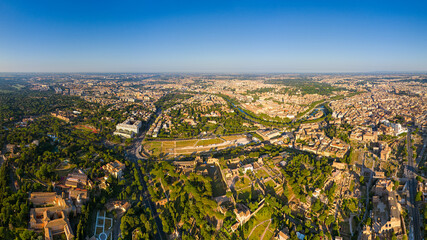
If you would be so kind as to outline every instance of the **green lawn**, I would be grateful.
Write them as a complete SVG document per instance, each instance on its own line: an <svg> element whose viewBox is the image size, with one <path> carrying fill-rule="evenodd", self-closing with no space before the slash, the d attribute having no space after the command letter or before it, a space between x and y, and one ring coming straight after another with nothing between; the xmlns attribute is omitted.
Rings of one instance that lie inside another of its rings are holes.
<svg viewBox="0 0 427 240"><path fill-rule="evenodd" d="M272 229L272 224L270 224L270 226L268 230L266 232L264 236L263 240L273 239L275 229Z"/></svg>
<svg viewBox="0 0 427 240"><path fill-rule="evenodd" d="M248 222L243 225L245 239L247 238L254 227L260 223L266 220L271 219L271 214L272 216L273 211L270 207L266 206L264 206L261 210L254 215ZM267 221L256 228L252 234L250 238L251 239L259 239L268 225L268 221ZM267 232L265 236L269 235L268 234ZM264 239L269 239L265 237L264 237Z"/></svg>
<svg viewBox="0 0 427 240"><path fill-rule="evenodd" d="M259 178L264 177L262 178L268 177L268 176L267 172L263 169L259 169L255 174L257 178Z"/></svg>
<svg viewBox="0 0 427 240"><path fill-rule="evenodd" d="M176 141L176 148L181 148L185 147L194 146L198 140L182 140L180 141Z"/></svg>
<svg viewBox="0 0 427 240"><path fill-rule="evenodd" d="M159 155L162 151L162 142L147 142L144 144L146 148L147 149L151 151L153 151L153 155Z"/></svg>
<svg viewBox="0 0 427 240"><path fill-rule="evenodd" d="M163 148L174 148L175 146L175 142L173 141L166 141L164 142L163 143Z"/></svg>
<svg viewBox="0 0 427 240"><path fill-rule="evenodd" d="M266 186L271 186L269 187L275 188L276 185L274 181L272 180L270 180L266 182L265 183Z"/></svg>
<svg viewBox="0 0 427 240"><path fill-rule="evenodd" d="M205 146L213 144L223 143L224 141L222 139L216 138L214 139L199 140L196 145L197 146Z"/></svg>
<svg viewBox="0 0 427 240"><path fill-rule="evenodd" d="M270 180L266 182L265 181L266 191L269 193L273 195L276 193L275 187L276 185L273 180Z"/></svg>
<svg viewBox="0 0 427 240"><path fill-rule="evenodd" d="M255 217L258 222L261 222L265 220L270 219L273 212L273 210L268 206L264 205L264 206L255 216Z"/></svg>
<svg viewBox="0 0 427 240"><path fill-rule="evenodd" d="M223 138L225 140L230 141L239 139L245 137L244 135L232 135L230 136L224 136L220 137Z"/></svg>
<svg viewBox="0 0 427 240"><path fill-rule="evenodd" d="M260 238L264 232L267 227L269 223L269 221L266 221L254 229L250 237L248 238L251 240L260 240ZM251 229L248 233L249 236L249 234L252 230Z"/></svg>
<svg viewBox="0 0 427 240"><path fill-rule="evenodd" d="M209 146L212 144L224 143L225 141L219 137L214 139L199 140L197 139L184 140L170 141L147 141L143 142L144 149L145 149L149 152L154 156L158 156L162 153L167 154L173 154L175 153L179 155L193 154L195 152L210 151L214 149L221 149L226 148L234 144L228 144L223 146L217 147Z"/></svg>
<svg viewBox="0 0 427 240"><path fill-rule="evenodd" d="M243 177L239 176L239 180L234 184L236 185L234 185L236 190L237 190L247 187L251 185L251 180L249 178L245 177ZM244 184L242 180L244 179Z"/></svg>
<svg viewBox="0 0 427 240"><path fill-rule="evenodd" d="M221 135L221 133L222 135L225 130L225 128L221 126L219 126L214 133L217 134Z"/></svg>
<svg viewBox="0 0 427 240"><path fill-rule="evenodd" d="M175 150L176 154L193 154L191 153L195 152L197 151L193 149L187 150L189 149L186 149L182 150Z"/></svg>

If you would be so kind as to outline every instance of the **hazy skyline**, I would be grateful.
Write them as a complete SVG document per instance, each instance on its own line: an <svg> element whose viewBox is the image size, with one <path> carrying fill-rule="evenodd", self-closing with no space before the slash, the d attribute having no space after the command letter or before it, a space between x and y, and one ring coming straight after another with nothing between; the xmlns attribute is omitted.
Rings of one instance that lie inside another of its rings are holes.
<svg viewBox="0 0 427 240"><path fill-rule="evenodd" d="M212 2L194 1L36 1L0 0L0 72L237 72L355 72L378 71L427 71L427 3L423 1L219 1Z"/></svg>

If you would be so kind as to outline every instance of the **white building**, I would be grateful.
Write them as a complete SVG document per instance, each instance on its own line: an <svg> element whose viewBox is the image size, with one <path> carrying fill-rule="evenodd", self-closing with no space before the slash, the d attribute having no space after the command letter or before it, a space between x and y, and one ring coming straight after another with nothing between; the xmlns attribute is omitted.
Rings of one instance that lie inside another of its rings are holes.
<svg viewBox="0 0 427 240"><path fill-rule="evenodd" d="M243 168L243 172L246 173L248 170L253 171L253 166L250 164L246 164L248 165L245 165L241 168Z"/></svg>
<svg viewBox="0 0 427 240"><path fill-rule="evenodd" d="M112 134L115 135L116 135L126 138L132 138L136 135L135 134L134 132L125 131L119 130L121 131L116 131Z"/></svg>
<svg viewBox="0 0 427 240"><path fill-rule="evenodd" d="M122 136L128 138L130 138L134 136L139 134L139 130L142 125L142 122L138 120L135 121L133 118L129 119L128 119L122 123L121 123L116 126L116 130L113 135L117 135Z"/></svg>
<svg viewBox="0 0 427 240"><path fill-rule="evenodd" d="M407 128L402 127L401 124L397 123L398 124L392 123L391 124L388 120L384 119L380 121L380 122L389 127L393 128L395 136L397 136L403 133L406 133L408 131Z"/></svg>
<svg viewBox="0 0 427 240"><path fill-rule="evenodd" d="M402 124L397 123L399 124L392 124L393 129L395 133L395 136L397 136L408 131L407 128L404 128L400 125Z"/></svg>

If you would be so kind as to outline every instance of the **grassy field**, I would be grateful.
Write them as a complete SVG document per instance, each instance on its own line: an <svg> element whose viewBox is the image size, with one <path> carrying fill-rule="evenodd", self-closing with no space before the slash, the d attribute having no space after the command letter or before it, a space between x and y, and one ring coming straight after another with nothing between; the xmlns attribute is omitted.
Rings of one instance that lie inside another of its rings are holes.
<svg viewBox="0 0 427 240"><path fill-rule="evenodd" d="M54 171L58 176L60 178L65 176L69 173L78 166L74 164L72 164L62 163L58 165L56 169L54 169Z"/></svg>
<svg viewBox="0 0 427 240"><path fill-rule="evenodd" d="M275 229L273 229L271 223L270 225L266 232L265 233L265 234L262 240L266 239L265 240L273 239Z"/></svg>
<svg viewBox="0 0 427 240"><path fill-rule="evenodd" d="M263 169L258 169L260 170L257 170L255 174L257 178L262 178L260 177L264 178L269 176L268 175L267 172Z"/></svg>
<svg viewBox="0 0 427 240"><path fill-rule="evenodd" d="M266 186L271 186L269 187L275 188L276 184L273 180L269 179L271 180L269 180L266 182L265 183Z"/></svg>
<svg viewBox="0 0 427 240"><path fill-rule="evenodd" d="M220 135L224 133L225 132L225 128L221 126L219 126L214 133L215 134L219 134Z"/></svg>
<svg viewBox="0 0 427 240"><path fill-rule="evenodd" d="M357 150L356 150L354 151L353 152L351 162L353 163L357 163L361 165L363 164L363 156L360 155L362 154L361 151Z"/></svg>
<svg viewBox="0 0 427 240"><path fill-rule="evenodd" d="M174 152L175 147L176 149L175 145L175 142L171 141L173 142L168 142L164 141L166 142L162 142L162 152L165 153L170 152Z"/></svg>
<svg viewBox="0 0 427 240"><path fill-rule="evenodd" d="M236 182L234 186L236 190L237 190L247 187L251 185L251 180L249 178L245 177L243 177L239 176L239 180ZM244 182L243 184L243 180L244 178Z"/></svg>
<svg viewBox="0 0 427 240"><path fill-rule="evenodd" d="M152 151L152 155L157 156L162 152L162 142L147 142L144 146L147 150Z"/></svg>
<svg viewBox="0 0 427 240"><path fill-rule="evenodd" d="M275 189L276 185L274 181L272 180L268 180L270 181L265 182L266 191L271 194L273 194L271 195L275 194L276 190Z"/></svg>
<svg viewBox="0 0 427 240"><path fill-rule="evenodd" d="M243 135L233 135L231 136L222 136L221 138L227 141L231 141L235 140L246 137Z"/></svg>
<svg viewBox="0 0 427 240"><path fill-rule="evenodd" d="M20 90L26 86L20 84L16 84L11 87L13 87L17 89L18 90Z"/></svg>
<svg viewBox="0 0 427 240"><path fill-rule="evenodd" d="M147 141L143 142L143 146L146 151L150 153L154 156L159 156L160 154L164 154L170 156L189 155L198 152L203 152L226 148L235 145L233 144L227 144L223 146L215 147L214 148L213 144L224 143L225 141L220 138L216 138L212 139L208 139L202 140L195 139L187 140L165 141ZM235 138L240 138L244 136L232 136Z"/></svg>
<svg viewBox="0 0 427 240"><path fill-rule="evenodd" d="M176 149L175 152L177 155L186 154L193 154L191 153L196 152L196 150L192 149L193 150L183 149Z"/></svg>
<svg viewBox="0 0 427 240"><path fill-rule="evenodd" d="M163 142L161 143L163 143L163 147L166 148L175 148L175 141L165 142L167 141Z"/></svg>
<svg viewBox="0 0 427 240"><path fill-rule="evenodd" d="M372 169L374 165L374 160L371 158L366 158L365 163L365 165L367 168L371 168Z"/></svg>
<svg viewBox="0 0 427 240"><path fill-rule="evenodd" d="M175 141L176 145L176 148L190 147L195 145L196 144L198 140L196 139L194 140L185 140Z"/></svg>
<svg viewBox="0 0 427 240"><path fill-rule="evenodd" d="M260 239L261 235L263 234L265 230L268 225L268 221L265 220L271 219L271 216L273 212L273 210L267 206L265 206L257 213L246 223L243 225L245 240L249 237L250 232L251 232L253 228L254 230L250 238L251 239ZM270 239L265 237L269 234L267 232L263 239ZM256 226L261 223L262 224L257 227ZM267 221L263 223L262 222L264 221Z"/></svg>
<svg viewBox="0 0 427 240"><path fill-rule="evenodd" d="M223 140L218 138L213 138L215 139L211 139L199 140L196 145L197 146L204 146L213 144L217 144L225 142Z"/></svg>
<svg viewBox="0 0 427 240"><path fill-rule="evenodd" d="M269 224L269 221L267 221L263 223L254 229L250 237L249 238L250 240L254 239L252 240L260 240L260 238ZM250 231L249 232L250 234Z"/></svg>

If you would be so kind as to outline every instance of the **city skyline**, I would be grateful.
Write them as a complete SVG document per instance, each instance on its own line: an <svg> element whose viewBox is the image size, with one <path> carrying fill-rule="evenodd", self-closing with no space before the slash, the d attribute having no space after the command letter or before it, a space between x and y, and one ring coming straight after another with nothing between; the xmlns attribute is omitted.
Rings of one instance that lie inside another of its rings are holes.
<svg viewBox="0 0 427 240"><path fill-rule="evenodd" d="M178 239L321 240L373 240L421 240L427 233L427 73L374 74L191 74L105 73L0 73L0 190L0 236L6 239L51 240L57 239L78 240Z"/></svg>
<svg viewBox="0 0 427 240"><path fill-rule="evenodd" d="M177 3L172 1L148 2L130 1L118 4L113 1L106 1L102 4L82 2L28 1L1 1L0 6L0 29L2 33L0 40L0 72L196 72L253 73L276 72L312 73L317 72L427 72L427 53L426 38L427 17L424 13L427 5L421 1L404 2L400 1L353 2L331 1L319 3L314 1L278 2L247 1L243 4L235 1L205 2L201 3L188 1Z"/></svg>

